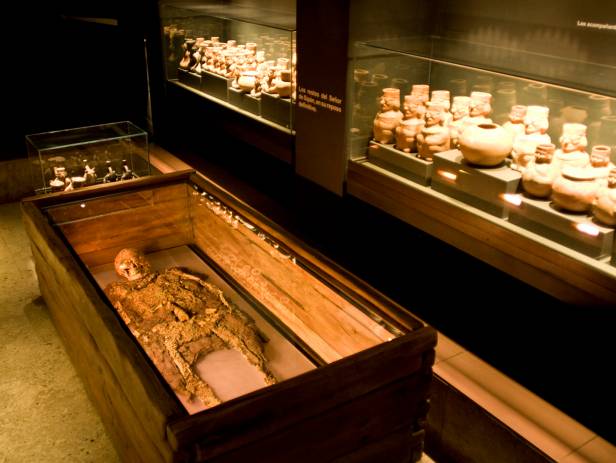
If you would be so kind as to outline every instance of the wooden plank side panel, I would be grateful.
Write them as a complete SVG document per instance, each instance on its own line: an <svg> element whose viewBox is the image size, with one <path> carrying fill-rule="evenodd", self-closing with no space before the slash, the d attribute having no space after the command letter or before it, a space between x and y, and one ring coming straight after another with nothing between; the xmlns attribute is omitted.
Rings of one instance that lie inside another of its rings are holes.
<svg viewBox="0 0 616 463"><path fill-rule="evenodd" d="M60 226L62 232L76 252L81 255L90 252L116 246L125 242L130 242L149 237L154 238L176 234L188 234L190 225L186 201L184 198L159 202L146 207L134 209L127 209L110 215L106 215L81 221L66 223Z"/></svg>
<svg viewBox="0 0 616 463"><path fill-rule="evenodd" d="M424 374L416 374L339 405L322 413L283 429L264 438L209 460L208 452L198 453L196 462L231 463L250 460L253 455L265 455L269 463L303 463L326 462L350 453L370 442L377 441L402 427L411 432L418 411L424 408L430 383L429 376ZM377 449L373 452L382 457L386 451L385 447L382 452ZM385 461L380 458L372 461Z"/></svg>
<svg viewBox="0 0 616 463"><path fill-rule="evenodd" d="M410 188L405 184L362 164L351 163L348 175L348 189L350 193L455 246L506 272L563 300L576 304L611 305L616 304L616 288L613 277L579 260L550 248L530 238L495 224L462 207L456 207L429 194Z"/></svg>
<svg viewBox="0 0 616 463"><path fill-rule="evenodd" d="M419 460L423 451L424 431L414 432L405 427L375 442L371 442L351 453L335 459L331 463L372 463L377 462L408 463L415 462Z"/></svg>
<svg viewBox="0 0 616 463"><path fill-rule="evenodd" d="M145 207L149 207L158 202L169 201L187 197L187 185L183 183L176 184L126 192L113 195L107 195L81 200L75 200L51 207L47 211L54 223L60 223L86 219L104 215L109 215L130 209L136 209Z"/></svg>
<svg viewBox="0 0 616 463"><path fill-rule="evenodd" d="M394 336L383 328L303 269L279 255L276 250L244 226L233 228L220 218L211 213L206 207L195 207L193 212L195 241L198 246L286 325L307 343L325 360L330 362L373 346Z"/></svg>
<svg viewBox="0 0 616 463"><path fill-rule="evenodd" d="M415 374L430 377L432 356L424 354L433 352L436 341L436 332L431 328L425 327L408 335L280 383L225 403L224 407L215 407L205 412L171 423L169 427L169 439L175 448L185 448L197 442L203 442L203 451L212 456L226 452L236 447L257 441L297 423L322 414L327 410L341 404L355 399L383 386Z"/></svg>
<svg viewBox="0 0 616 463"><path fill-rule="evenodd" d="M121 387L129 401L133 405L140 422L158 448L159 452L165 455L170 452L166 439L166 426L170 417L183 416L185 412L166 388L161 379L154 371L110 307L105 304L92 284L87 278L41 214L32 203L23 203L24 224L33 246L41 259L53 274L61 291L62 299L70 300L77 311L72 315L78 318L93 339L102 355L120 382Z"/></svg>
<svg viewBox="0 0 616 463"><path fill-rule="evenodd" d="M46 265L41 254L35 249L33 251L41 293L45 299L53 321L67 352L106 428L122 461L131 462L162 462L166 461L149 438L135 414L132 406L125 395L114 373L99 350L92 336L81 322L71 301L65 297L50 268Z"/></svg>
<svg viewBox="0 0 616 463"><path fill-rule="evenodd" d="M360 279L342 268L322 254L291 235L286 231L222 187L212 182L202 174L199 173L191 177L193 181L208 192L224 201L237 212L250 222L256 225L274 240L284 245L292 253L303 261L308 266L313 269L336 291L340 291L351 295L353 299L364 302L369 306L378 307L378 310L409 330L421 327L423 323L398 304L372 288Z"/></svg>

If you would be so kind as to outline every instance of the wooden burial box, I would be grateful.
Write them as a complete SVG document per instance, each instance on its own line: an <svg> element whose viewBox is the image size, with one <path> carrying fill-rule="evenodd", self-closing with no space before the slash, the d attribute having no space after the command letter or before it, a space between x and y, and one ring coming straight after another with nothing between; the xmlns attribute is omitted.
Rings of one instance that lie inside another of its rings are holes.
<svg viewBox="0 0 616 463"><path fill-rule="evenodd" d="M128 462L335 462L416 461L421 453L437 333L400 307L310 249L226 191L196 173L189 171L25 199L22 204L24 221L30 239L41 291L63 342L122 459ZM112 262L119 249L136 246L161 265L177 264L208 276L232 303L252 317L267 339L265 353L278 383L244 385L243 379L252 365L231 356L218 363L204 359L207 378L224 402L208 408L175 393L102 291L114 277Z"/></svg>

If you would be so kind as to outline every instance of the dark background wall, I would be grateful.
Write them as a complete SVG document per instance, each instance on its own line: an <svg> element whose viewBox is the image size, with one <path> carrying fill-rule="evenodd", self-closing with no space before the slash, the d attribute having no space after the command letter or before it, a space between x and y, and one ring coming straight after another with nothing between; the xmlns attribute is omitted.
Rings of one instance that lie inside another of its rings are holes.
<svg viewBox="0 0 616 463"><path fill-rule="evenodd" d="M147 10L140 1L121 2L117 1L75 2L61 1L44 3L21 2L4 23L0 37L3 44L3 67L0 78L2 85L3 134L0 144L0 160L14 159L25 156L25 134L129 119L143 128L145 122L147 98L143 45L143 28L138 20ZM78 18L104 18L119 25L112 25L83 20Z"/></svg>

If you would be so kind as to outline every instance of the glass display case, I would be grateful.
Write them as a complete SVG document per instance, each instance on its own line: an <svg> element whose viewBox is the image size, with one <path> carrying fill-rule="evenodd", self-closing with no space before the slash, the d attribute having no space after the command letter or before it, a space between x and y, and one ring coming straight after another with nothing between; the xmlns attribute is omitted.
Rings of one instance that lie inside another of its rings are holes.
<svg viewBox="0 0 616 463"><path fill-rule="evenodd" d="M416 4L411 15L403 13L400 18L386 17L376 2L363 2L351 6L351 65L348 71L347 156L349 160L348 191L382 207L399 215L409 216L403 205L382 196L391 196L378 186L368 186L367 178L392 184L410 198L461 211L494 231L501 228L538 248L550 248L615 279L614 228L616 221L616 61L612 46L616 40L609 13L598 5L581 7L570 2L551 8L520 2L506 16L494 5L484 1L455 2L444 0L427 6Z"/></svg>
<svg viewBox="0 0 616 463"><path fill-rule="evenodd" d="M29 162L31 167L34 190L36 194L72 190L97 184L128 180L150 175L148 133L128 121L117 122L27 135L26 142Z"/></svg>
<svg viewBox="0 0 616 463"><path fill-rule="evenodd" d="M419 459L436 338L433 330L347 273L324 260L263 217L209 181L189 171L97 186L89 189L27 200L23 205L26 227L34 246L34 257L42 292L69 353L94 397L112 397L97 404L126 461L167 461L171 455L191 455L191 461L239 461L256 457L278 461L326 461L351 456L362 462L394 447L403 455L413 449L414 458ZM131 452L141 453L142 460L131 459ZM109 223L121 224L121 233Z"/></svg>
<svg viewBox="0 0 616 463"><path fill-rule="evenodd" d="M163 49L166 78L168 82L185 87L207 98L266 124L292 134L296 87L295 15L257 6L245 5L240 2L223 6L213 0L198 3L160 2L160 14L163 31Z"/></svg>

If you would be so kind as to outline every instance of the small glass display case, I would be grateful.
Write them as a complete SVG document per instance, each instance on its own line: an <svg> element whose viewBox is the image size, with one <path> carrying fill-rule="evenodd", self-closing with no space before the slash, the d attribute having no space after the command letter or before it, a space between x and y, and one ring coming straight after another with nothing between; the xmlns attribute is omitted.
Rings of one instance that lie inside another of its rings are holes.
<svg viewBox="0 0 616 463"><path fill-rule="evenodd" d="M95 401L125 461L176 461L180 456L187 461L345 461L358 455L392 455L392 444L400 455L420 456L436 337L435 331L349 274L327 262L223 190L191 171L102 185L61 195L37 196L23 203L24 219L33 247L40 288L67 348L93 397L111 397Z"/></svg>
<svg viewBox="0 0 616 463"><path fill-rule="evenodd" d="M217 2L204 1L200 3L160 3L160 13L163 30L163 50L167 81L190 89L209 99L284 131L292 132L296 87L295 19L294 12L283 12L260 7L231 4L223 7Z"/></svg>
<svg viewBox="0 0 616 463"><path fill-rule="evenodd" d="M34 190L36 194L53 192L68 191L97 184L128 180L150 175L148 133L128 121L119 122L26 135L28 156L31 167Z"/></svg>
<svg viewBox="0 0 616 463"><path fill-rule="evenodd" d="M613 262L616 214L616 62L608 44L615 44L614 34L600 27L602 23L576 20L577 9L563 4L563 12L540 10L528 21L522 4L514 8L510 19L488 2L453 2L444 0L416 10L406 24L400 17L377 24L371 14L380 9L377 1L352 7L352 63L349 72L348 156L351 170L358 165L378 176L384 171L416 190L438 199L440 194L533 233L542 242L553 242L601 262Z"/></svg>

